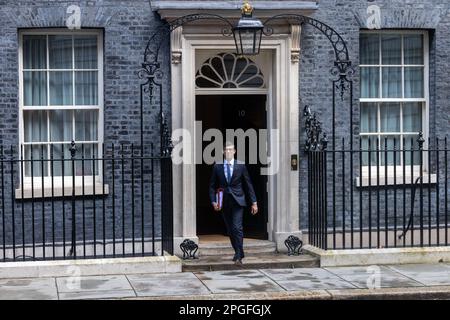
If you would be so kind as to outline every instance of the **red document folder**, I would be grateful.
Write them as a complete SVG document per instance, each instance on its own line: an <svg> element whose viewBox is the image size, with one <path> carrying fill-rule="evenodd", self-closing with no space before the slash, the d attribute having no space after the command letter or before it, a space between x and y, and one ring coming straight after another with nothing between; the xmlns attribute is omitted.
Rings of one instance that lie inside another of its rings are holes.
<svg viewBox="0 0 450 320"><path fill-rule="evenodd" d="M216 191L216 202L218 205L220 210L222 209L223 201L223 190L222 188L218 188Z"/></svg>

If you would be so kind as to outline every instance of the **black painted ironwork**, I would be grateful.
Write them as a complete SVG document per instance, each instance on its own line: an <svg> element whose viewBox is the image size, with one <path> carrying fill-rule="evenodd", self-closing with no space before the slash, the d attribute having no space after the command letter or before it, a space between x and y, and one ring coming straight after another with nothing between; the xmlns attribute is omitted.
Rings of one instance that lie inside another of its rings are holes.
<svg viewBox="0 0 450 320"><path fill-rule="evenodd" d="M308 175L308 239L310 244L325 249L383 248L392 247L416 247L448 245L448 196L449 190L448 171L449 167L447 139L435 139L434 143L429 139L427 144L421 131L409 140L396 140L389 146L386 139L367 142L364 147L361 139L356 147L342 138L339 146L329 148L325 137L318 143L318 132L322 131L314 128L312 123L317 122L309 109L305 108L305 123L310 147L306 148Z"/></svg>
<svg viewBox="0 0 450 320"><path fill-rule="evenodd" d="M71 247L69 251L69 256L73 256L74 259L76 259L76 221L75 188L75 158L77 149L74 141L72 139L71 145L69 149L71 157L71 162L70 160L71 165L72 177L72 190L71 201L72 223L72 230ZM42 160L42 164L43 166L43 162Z"/></svg>
<svg viewBox="0 0 450 320"><path fill-rule="evenodd" d="M405 237L407 233L411 228L414 214L414 206L411 206L411 208L408 222L406 228L405 227L401 235L399 235L398 239L401 239ZM419 181L423 179L423 177L418 177L414 183L411 190L411 203L414 204L415 202L417 187L419 185Z"/></svg>
<svg viewBox="0 0 450 320"><path fill-rule="evenodd" d="M328 144L328 139L326 133L322 132L322 124L317 118L317 113L311 113L309 106L305 106L303 115L305 120L306 139L305 146L305 151L316 150L319 148L326 149Z"/></svg>
<svg viewBox="0 0 450 320"><path fill-rule="evenodd" d="M288 253L286 253L290 256L295 255L299 255L301 254L301 250L303 246L303 242L297 237L293 235L290 235L285 241L284 243L288 250Z"/></svg>
<svg viewBox="0 0 450 320"><path fill-rule="evenodd" d="M56 156L56 150L51 145L49 158L44 157L43 147L37 149L38 158L32 154L27 157L22 147L19 153L13 148L0 146L0 177L1 181L0 228L0 261L14 261L74 259L147 256L173 254L172 183L172 164L170 156L162 156L157 152L143 155L134 145L108 146L101 145L98 153L87 154L84 144L77 145L73 142L69 145L70 157ZM166 151L170 152L170 144Z"/></svg>
<svg viewBox="0 0 450 320"><path fill-rule="evenodd" d="M198 250L198 246L194 241L189 239L185 239L180 245L180 248L183 253L183 259L199 259L195 255Z"/></svg>
<svg viewBox="0 0 450 320"><path fill-rule="evenodd" d="M316 19L302 15L292 14L280 14L269 18L264 21L265 30L264 34L268 36L273 34L273 28L270 27L270 23L275 20L283 20L294 21L299 25L307 24L312 26L318 30L324 35L326 36L333 48L335 55L335 60L334 65L331 70L331 74L338 77L335 83L336 86L340 92L340 95L343 100L345 92L351 88L350 81L351 77L355 72L350 59L346 42L345 42L340 34L330 26Z"/></svg>

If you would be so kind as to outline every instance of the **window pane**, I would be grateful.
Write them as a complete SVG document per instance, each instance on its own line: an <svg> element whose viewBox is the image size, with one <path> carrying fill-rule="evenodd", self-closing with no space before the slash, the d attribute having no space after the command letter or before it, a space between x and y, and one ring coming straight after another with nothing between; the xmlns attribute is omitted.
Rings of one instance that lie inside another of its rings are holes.
<svg viewBox="0 0 450 320"><path fill-rule="evenodd" d="M49 35L49 59L50 69L72 69L72 36L68 35Z"/></svg>
<svg viewBox="0 0 450 320"><path fill-rule="evenodd" d="M383 98L402 98L401 68L399 67L382 67L382 82Z"/></svg>
<svg viewBox="0 0 450 320"><path fill-rule="evenodd" d="M53 163L53 176L72 176L72 164L70 150L71 144L56 144L51 146L50 152L54 160ZM63 166L64 168L64 174L63 171Z"/></svg>
<svg viewBox="0 0 450 320"><path fill-rule="evenodd" d="M73 124L72 120L72 116L73 110L51 110L50 113L50 141L56 142L59 141L72 141L73 137L72 131Z"/></svg>
<svg viewBox="0 0 450 320"><path fill-rule="evenodd" d="M98 139L97 136L98 110L75 110L75 137L76 141L95 141Z"/></svg>
<svg viewBox="0 0 450 320"><path fill-rule="evenodd" d="M423 35L404 35L404 64L424 64L423 53Z"/></svg>
<svg viewBox="0 0 450 320"><path fill-rule="evenodd" d="M237 57L235 64L235 67L233 77L232 79L236 79L246 67L247 67L248 63L246 58L242 57Z"/></svg>
<svg viewBox="0 0 450 320"><path fill-rule="evenodd" d="M379 67L361 67L361 98L379 98Z"/></svg>
<svg viewBox="0 0 450 320"><path fill-rule="evenodd" d="M406 150L405 155L405 164L407 165L411 165L411 158L414 158L413 165L420 165L420 155L419 146L417 141L418 137L418 135L405 135L404 149Z"/></svg>
<svg viewBox="0 0 450 320"><path fill-rule="evenodd" d="M223 57L224 62L228 79L233 79L233 73L235 66L235 58L233 55L229 54L225 54Z"/></svg>
<svg viewBox="0 0 450 320"><path fill-rule="evenodd" d="M382 56L382 65L390 65L394 64L399 65L401 64L401 35L397 34L385 34L381 36Z"/></svg>
<svg viewBox="0 0 450 320"><path fill-rule="evenodd" d="M84 71L82 72L75 72L75 103L78 105L98 105L98 82L97 71Z"/></svg>
<svg viewBox="0 0 450 320"><path fill-rule="evenodd" d="M23 69L46 69L47 65L46 39L46 35L23 35Z"/></svg>
<svg viewBox="0 0 450 320"><path fill-rule="evenodd" d="M72 72L50 72L50 105L72 105L73 103L72 74Z"/></svg>
<svg viewBox="0 0 450 320"><path fill-rule="evenodd" d="M405 67L405 98L424 98L424 71L423 67Z"/></svg>
<svg viewBox="0 0 450 320"><path fill-rule="evenodd" d="M259 71L256 65L247 65L247 66L240 76L236 81L239 85L243 87L247 87L253 83L255 78L259 73Z"/></svg>
<svg viewBox="0 0 450 320"><path fill-rule="evenodd" d="M214 70L211 66L206 64L201 67L201 74L205 77L219 83L221 83L223 82L220 78L214 71Z"/></svg>
<svg viewBox="0 0 450 320"><path fill-rule="evenodd" d="M367 64L371 65L376 64L380 64L380 60L379 53L380 55L379 41L380 39L379 34L366 34L362 33L360 37L360 64Z"/></svg>
<svg viewBox="0 0 450 320"><path fill-rule="evenodd" d="M75 60L75 69L97 69L97 36L93 35L86 35L82 36L74 36Z"/></svg>
<svg viewBox="0 0 450 320"><path fill-rule="evenodd" d="M196 83L197 87L202 88L219 88L220 86L219 84L212 82L207 79L203 77L197 77L196 79Z"/></svg>
<svg viewBox="0 0 450 320"><path fill-rule="evenodd" d="M226 79L224 67L222 61L223 60L218 57L215 57L211 59L211 64L214 69L218 74L223 81Z"/></svg>
<svg viewBox="0 0 450 320"><path fill-rule="evenodd" d="M370 133L377 132L377 103L361 103L361 133Z"/></svg>
<svg viewBox="0 0 450 320"><path fill-rule="evenodd" d="M370 150L375 151L377 147L377 137L375 136L369 136L371 137L365 136L361 136L361 149L364 150L369 150L369 139L370 141ZM362 152L362 158L363 166L368 166L369 164L369 152ZM376 165L376 152L371 152L370 155L371 162L370 165L372 166ZM374 171L373 170L372 173L372 177L374 173Z"/></svg>
<svg viewBox="0 0 450 320"><path fill-rule="evenodd" d="M47 111L33 111L26 110L24 113L24 119L23 123L24 127L24 142L46 142L48 138L47 135Z"/></svg>
<svg viewBox="0 0 450 320"><path fill-rule="evenodd" d="M395 164L400 166L401 162L401 157L400 152L397 152L395 156L393 150L400 150L400 136L381 136L381 148L382 152L380 152L380 161L381 165L385 165L387 159L387 165L394 165L394 157L395 159Z"/></svg>
<svg viewBox="0 0 450 320"><path fill-rule="evenodd" d="M422 104L419 102L412 102L408 103L403 103L403 132L418 132L422 130Z"/></svg>
<svg viewBox="0 0 450 320"><path fill-rule="evenodd" d="M48 145L24 145L24 158L29 161L24 162L24 173L26 177L42 177L42 172L46 177L48 174L48 162L44 160L48 159ZM41 170L43 166L43 171Z"/></svg>
<svg viewBox="0 0 450 320"><path fill-rule="evenodd" d="M253 51L254 37L254 33L250 31L247 29L242 29L238 31L238 37L239 35L242 51L245 54L250 53Z"/></svg>
<svg viewBox="0 0 450 320"><path fill-rule="evenodd" d="M47 106L47 76L46 72L38 71L26 71L23 73L24 83L24 106Z"/></svg>
<svg viewBox="0 0 450 320"><path fill-rule="evenodd" d="M263 80L262 76L253 76L253 77L240 83L240 87L245 88L260 88L264 86L264 78ZM242 77L241 78L242 80Z"/></svg>
<svg viewBox="0 0 450 320"><path fill-rule="evenodd" d="M400 103L384 103L380 105L380 128L381 132L400 132Z"/></svg>
<svg viewBox="0 0 450 320"><path fill-rule="evenodd" d="M75 176L91 175L92 177L93 171L93 165L92 167L94 156L98 159L98 151L97 144L77 144L77 154L76 159L81 159L84 153L84 161L78 160L75 163ZM99 163L97 159L96 163L95 174L98 174Z"/></svg>

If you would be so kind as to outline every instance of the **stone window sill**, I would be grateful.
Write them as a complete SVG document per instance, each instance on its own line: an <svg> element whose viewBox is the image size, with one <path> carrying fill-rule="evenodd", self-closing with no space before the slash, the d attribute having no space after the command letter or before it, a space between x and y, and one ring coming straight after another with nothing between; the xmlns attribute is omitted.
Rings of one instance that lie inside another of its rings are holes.
<svg viewBox="0 0 450 320"><path fill-rule="evenodd" d="M21 188L15 190L15 199L22 199L62 197L72 197L72 185L65 186L63 191L62 185L55 185L52 190L51 186L44 186L44 190L41 186L36 186L32 189L30 185L25 185L23 189ZM86 184L83 191L83 185L75 185L75 196L101 196L109 194L109 186L106 184L96 183L94 189L92 184Z"/></svg>
<svg viewBox="0 0 450 320"><path fill-rule="evenodd" d="M420 175L406 175L403 179L403 175L397 173L396 179L394 179L394 175L388 175L386 180L385 175L380 175L379 180L375 174L375 178L372 174L369 185L369 177L367 176L359 177L355 177L356 187L367 187L388 186L392 186L397 185L395 186L410 185L415 184ZM423 174L423 179L422 184L436 184L437 178L436 174L429 174L425 172ZM419 179L418 185L420 185L420 181ZM405 183L402 182L405 180Z"/></svg>

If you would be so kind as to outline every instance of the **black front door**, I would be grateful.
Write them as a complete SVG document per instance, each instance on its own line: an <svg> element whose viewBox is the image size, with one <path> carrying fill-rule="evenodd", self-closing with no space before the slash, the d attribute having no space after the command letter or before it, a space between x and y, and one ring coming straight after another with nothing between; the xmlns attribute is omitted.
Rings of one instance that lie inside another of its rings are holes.
<svg viewBox="0 0 450 320"><path fill-rule="evenodd" d="M257 144L259 149L259 129L266 129L266 95L197 95L196 100L196 121L202 121L202 133L211 128L219 128L225 140L226 129L241 129L245 131L249 129L255 129L257 133ZM255 217L250 214L250 207L246 207L244 211L244 236L249 238L268 239L267 228L267 191L266 187L267 175L261 175L261 169L263 165L260 160L259 154L266 154L265 145L262 153L258 148L257 164L250 164L249 143L247 138L246 143L245 161L258 200L259 212ZM203 164L196 164L196 181L197 187L196 191L197 211L197 235L226 234L225 227L221 216L212 209L208 195L208 188L212 165ZM203 149L211 142L203 142Z"/></svg>

